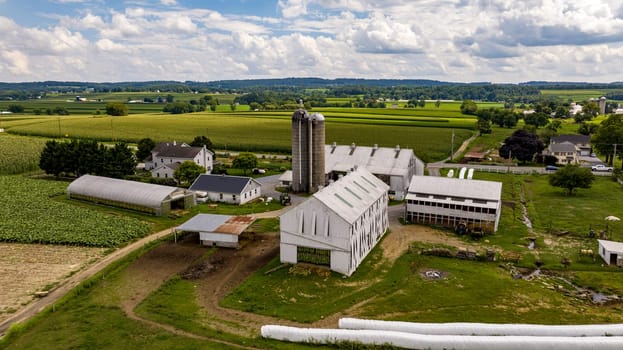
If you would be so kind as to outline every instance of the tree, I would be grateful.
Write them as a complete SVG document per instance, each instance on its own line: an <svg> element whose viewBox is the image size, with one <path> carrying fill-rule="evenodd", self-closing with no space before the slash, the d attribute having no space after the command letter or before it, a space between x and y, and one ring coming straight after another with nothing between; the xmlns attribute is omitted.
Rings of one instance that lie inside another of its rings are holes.
<svg viewBox="0 0 623 350"><path fill-rule="evenodd" d="M178 168L174 172L173 177L182 185L188 185L194 181L198 176L206 172L206 169L192 161L185 161L178 166Z"/></svg>
<svg viewBox="0 0 623 350"><path fill-rule="evenodd" d="M120 103L116 102L118 103L108 103L106 106L106 112L108 115L115 116L124 116L128 115L128 110L127 106L123 103Z"/></svg>
<svg viewBox="0 0 623 350"><path fill-rule="evenodd" d="M47 173L45 174L51 174L58 177L63 171L63 166L60 160L60 156L62 152L62 147L60 143L53 140L49 140L51 141L47 141L41 153L39 163L39 167Z"/></svg>
<svg viewBox="0 0 623 350"><path fill-rule="evenodd" d="M532 160L536 154L540 154L544 148L543 142L539 139L537 135L523 129L517 130L510 136L505 139L504 143L499 150L499 155L506 159L510 159L515 158L523 163Z"/></svg>
<svg viewBox="0 0 623 350"><path fill-rule="evenodd" d="M24 108L22 105L14 104L10 104L8 107L8 111L12 112L13 113L20 113L24 112Z"/></svg>
<svg viewBox="0 0 623 350"><path fill-rule="evenodd" d="M253 169L253 168L257 167L257 158L254 154L250 153L241 153L233 160L232 165L232 167L240 169L243 169L243 173L246 175L247 170Z"/></svg>
<svg viewBox="0 0 623 350"><path fill-rule="evenodd" d="M436 100L435 105L438 109L439 108L441 104L441 102L438 98L438 100Z"/></svg>
<svg viewBox="0 0 623 350"><path fill-rule="evenodd" d="M190 146L195 147L201 147L206 146L207 150L212 150L213 146L213 144L211 140L207 137L202 135L203 136L196 136L190 144Z"/></svg>
<svg viewBox="0 0 623 350"><path fill-rule="evenodd" d="M117 143L105 153L104 158L103 176L118 178L123 178L124 176L133 174L136 166L136 160L134 154L125 143Z"/></svg>
<svg viewBox="0 0 623 350"><path fill-rule="evenodd" d="M547 125L549 120L548 116L546 114L542 113L535 112L535 113L528 114L524 116L524 122L528 125L532 125L536 127L534 128L538 128Z"/></svg>
<svg viewBox="0 0 623 350"><path fill-rule="evenodd" d="M141 161L147 158L151 155L151 151L153 150L156 145L154 141L150 138L143 138L138 141L137 145L137 149L136 156L137 160Z"/></svg>
<svg viewBox="0 0 623 350"><path fill-rule="evenodd" d="M599 153L606 156L606 163L612 164L614 156L614 144L623 144L623 120L620 115L611 115L600 124L591 141L594 149Z"/></svg>
<svg viewBox="0 0 623 350"><path fill-rule="evenodd" d="M463 101L460 107L460 110L462 114L471 115L475 115L478 109L478 108L475 102L471 100L468 99Z"/></svg>
<svg viewBox="0 0 623 350"><path fill-rule="evenodd" d="M590 169L570 164L561 168L554 173L549 175L549 183L551 186L558 187L565 189L567 195L572 195L575 188L590 188L595 178Z"/></svg>
<svg viewBox="0 0 623 350"><path fill-rule="evenodd" d="M582 123L578 129L578 133L580 134L587 135L591 135L597 132L598 126L597 124L584 122L585 123Z"/></svg>
<svg viewBox="0 0 623 350"><path fill-rule="evenodd" d="M480 134L488 134L492 133L491 122L488 120L479 118L477 122L477 127L479 131Z"/></svg>
<svg viewBox="0 0 623 350"><path fill-rule="evenodd" d="M231 105L230 103L230 108L232 112L236 110L237 106L237 103L232 103Z"/></svg>

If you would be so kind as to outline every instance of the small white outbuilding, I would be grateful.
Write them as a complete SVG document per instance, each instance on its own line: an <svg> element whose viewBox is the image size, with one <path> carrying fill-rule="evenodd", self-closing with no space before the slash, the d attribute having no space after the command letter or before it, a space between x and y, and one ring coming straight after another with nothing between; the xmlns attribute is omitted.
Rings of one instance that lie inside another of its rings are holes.
<svg viewBox="0 0 623 350"><path fill-rule="evenodd" d="M206 246L213 246L235 248L239 248L239 236L254 222L255 218L251 216L234 216L211 214L198 214L181 225L175 228L176 233L181 231L186 232L195 232L199 234L199 238L201 243Z"/></svg>
<svg viewBox="0 0 623 350"><path fill-rule="evenodd" d="M388 185L363 168L358 168L317 192L304 202L280 216L280 258L282 263L292 263L305 262L329 266L331 270L350 276L385 233L388 227Z"/></svg>
<svg viewBox="0 0 623 350"><path fill-rule="evenodd" d="M602 258L608 265L623 266L623 243L619 242L612 241L606 240L598 240L599 248L599 254Z"/></svg>

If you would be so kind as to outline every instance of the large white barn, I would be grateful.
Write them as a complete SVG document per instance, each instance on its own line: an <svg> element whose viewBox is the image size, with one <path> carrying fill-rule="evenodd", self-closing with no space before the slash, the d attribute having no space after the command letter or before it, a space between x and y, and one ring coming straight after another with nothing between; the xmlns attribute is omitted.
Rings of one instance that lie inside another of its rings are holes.
<svg viewBox="0 0 623 350"><path fill-rule="evenodd" d="M430 176L414 176L412 180L406 197L405 218L408 222L439 225L452 228L456 228L459 224L463 224L471 230L478 230L484 232L497 232L501 211L501 199L502 183L498 182Z"/></svg>
<svg viewBox="0 0 623 350"><path fill-rule="evenodd" d="M377 144L372 147L364 146L358 146L354 143L350 145L338 145L334 143L330 145L325 145L325 172L328 180L335 179L341 174L345 173L355 167L364 167L384 182L389 185L390 196L397 200L403 200L406 194L412 176L417 175L423 175L425 164L419 159L415 155L412 149L401 149L398 145L394 148L380 147Z"/></svg>
<svg viewBox="0 0 623 350"><path fill-rule="evenodd" d="M280 262L289 263L306 262L330 266L331 270L347 275L351 275L384 234L388 227L388 185L363 168L358 168L317 192L309 199L280 216Z"/></svg>

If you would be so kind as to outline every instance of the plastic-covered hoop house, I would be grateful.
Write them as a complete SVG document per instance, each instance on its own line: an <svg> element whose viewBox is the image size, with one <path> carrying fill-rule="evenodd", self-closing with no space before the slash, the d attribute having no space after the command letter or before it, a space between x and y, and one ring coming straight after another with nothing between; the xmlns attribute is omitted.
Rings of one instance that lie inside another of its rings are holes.
<svg viewBox="0 0 623 350"><path fill-rule="evenodd" d="M184 209L189 208L195 205L195 200L193 192L185 189L174 187L117 179L90 175L84 175L72 182L67 189L67 197L71 199L77 199L139 211L153 214L157 216L166 215L173 209Z"/></svg>

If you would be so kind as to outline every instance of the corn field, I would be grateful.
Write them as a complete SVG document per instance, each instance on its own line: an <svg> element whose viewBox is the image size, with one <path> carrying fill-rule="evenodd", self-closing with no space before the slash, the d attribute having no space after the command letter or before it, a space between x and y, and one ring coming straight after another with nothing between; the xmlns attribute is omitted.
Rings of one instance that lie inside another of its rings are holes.
<svg viewBox="0 0 623 350"><path fill-rule="evenodd" d="M40 154L44 146L47 139L43 138L16 136L3 133L0 133L0 175L6 175L17 174L39 170L38 166Z"/></svg>

